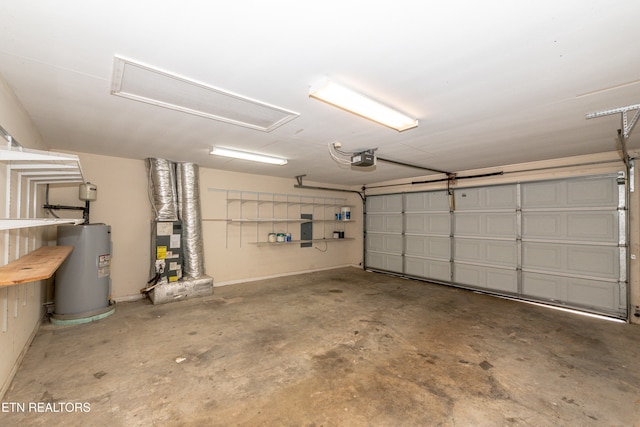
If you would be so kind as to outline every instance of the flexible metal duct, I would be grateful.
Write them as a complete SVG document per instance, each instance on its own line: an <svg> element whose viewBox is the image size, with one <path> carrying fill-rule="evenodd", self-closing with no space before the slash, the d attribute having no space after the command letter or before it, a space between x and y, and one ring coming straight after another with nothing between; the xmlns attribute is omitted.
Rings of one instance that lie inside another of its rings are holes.
<svg viewBox="0 0 640 427"><path fill-rule="evenodd" d="M183 278L182 280L175 282L164 283L149 292L149 297L154 305L168 303L191 298L208 296L213 294L213 278L204 276L199 278Z"/></svg>
<svg viewBox="0 0 640 427"><path fill-rule="evenodd" d="M200 207L198 165L191 163L177 163L178 213L179 217L182 222L182 229L183 233L182 238L184 259L183 276L187 278L198 278L204 275L204 262L202 238L201 211Z"/></svg>
<svg viewBox="0 0 640 427"><path fill-rule="evenodd" d="M155 221L178 221L178 208L176 192L176 180L175 163L164 159L150 158L145 159L148 176L149 190L149 197L155 217Z"/></svg>

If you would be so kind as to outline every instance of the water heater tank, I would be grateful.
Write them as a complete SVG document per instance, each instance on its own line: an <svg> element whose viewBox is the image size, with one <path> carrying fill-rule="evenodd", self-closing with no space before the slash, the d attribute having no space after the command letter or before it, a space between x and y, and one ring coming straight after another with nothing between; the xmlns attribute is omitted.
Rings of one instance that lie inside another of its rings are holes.
<svg viewBox="0 0 640 427"><path fill-rule="evenodd" d="M95 320L113 313L115 307L110 305L111 281L110 277L111 247L111 229L109 225L101 224L84 224L82 225L63 225L58 227L58 233L57 244L61 246L73 246L73 251L56 272L55 289L54 295L55 309L51 319L53 323L78 323Z"/></svg>

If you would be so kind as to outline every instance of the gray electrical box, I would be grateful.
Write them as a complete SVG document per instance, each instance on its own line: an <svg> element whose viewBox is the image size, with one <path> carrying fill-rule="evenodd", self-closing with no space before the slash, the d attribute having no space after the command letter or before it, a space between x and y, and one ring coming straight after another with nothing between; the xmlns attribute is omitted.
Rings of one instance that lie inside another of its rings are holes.
<svg viewBox="0 0 640 427"><path fill-rule="evenodd" d="M308 222L301 222L301 241L303 241L300 245L300 247L312 247L312 242L303 242L308 240L312 240L313 232L312 226L312 222L310 221ZM305 219L312 220L312 214L301 214L301 219Z"/></svg>

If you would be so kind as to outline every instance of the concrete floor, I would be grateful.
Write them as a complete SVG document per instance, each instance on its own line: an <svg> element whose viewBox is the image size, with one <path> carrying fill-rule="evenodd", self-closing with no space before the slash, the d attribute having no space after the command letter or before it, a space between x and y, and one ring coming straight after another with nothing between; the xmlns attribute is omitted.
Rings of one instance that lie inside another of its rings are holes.
<svg viewBox="0 0 640 427"><path fill-rule="evenodd" d="M118 305L115 315L90 324L66 326L42 325L3 403L25 405L24 413L19 407L0 413L0 425L63 426L466 426L639 426L640 418L640 327L599 320L460 290L348 268L217 288L213 297L156 306L144 301Z"/></svg>

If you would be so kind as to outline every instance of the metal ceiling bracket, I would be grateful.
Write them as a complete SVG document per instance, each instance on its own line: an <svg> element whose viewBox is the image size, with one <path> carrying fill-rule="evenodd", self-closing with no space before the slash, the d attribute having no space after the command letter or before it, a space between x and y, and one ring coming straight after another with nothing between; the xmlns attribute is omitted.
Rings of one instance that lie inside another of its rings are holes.
<svg viewBox="0 0 640 427"><path fill-rule="evenodd" d="M315 186L311 186L303 184L302 180L307 174L295 176L297 182L294 186L294 188L307 189L313 190L332 191L341 192L354 193L359 195L364 203L365 198L363 193L359 191L353 190L344 189L327 187Z"/></svg>
<svg viewBox="0 0 640 427"><path fill-rule="evenodd" d="M635 113L629 124L627 118L627 113L626 111L622 113L623 127L623 134L625 138L628 138L631 131L637 122L638 118L640 115L640 109L638 109Z"/></svg>
<svg viewBox="0 0 640 427"><path fill-rule="evenodd" d="M628 106L586 114L586 119L596 118L614 114L621 114L621 129L618 129L618 141L619 143L623 161L627 169L629 180L629 191L634 193L635 189L634 181L635 177L635 169L633 161L629 155L627 149L626 142L630 135L635 125L640 117L640 104L637 104ZM627 112L636 111L630 121L629 121Z"/></svg>
<svg viewBox="0 0 640 427"><path fill-rule="evenodd" d="M586 115L586 119L596 118L619 113L622 115L622 134L624 138L628 138L633 128L637 122L640 116L640 104L637 104L629 106L606 110L598 112L590 113ZM627 112L635 110L635 114L629 122Z"/></svg>

